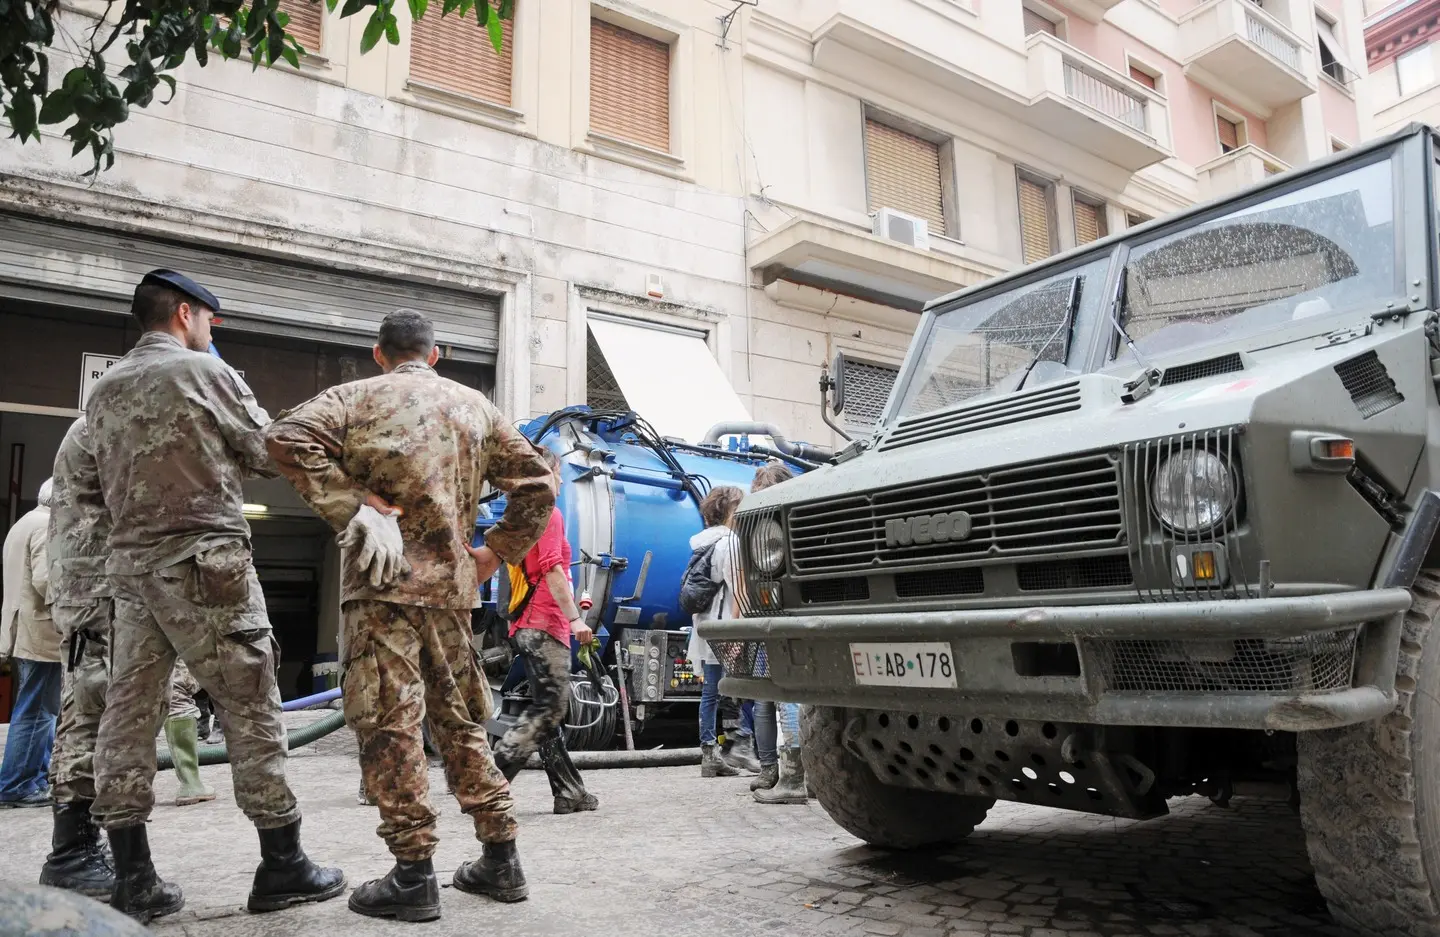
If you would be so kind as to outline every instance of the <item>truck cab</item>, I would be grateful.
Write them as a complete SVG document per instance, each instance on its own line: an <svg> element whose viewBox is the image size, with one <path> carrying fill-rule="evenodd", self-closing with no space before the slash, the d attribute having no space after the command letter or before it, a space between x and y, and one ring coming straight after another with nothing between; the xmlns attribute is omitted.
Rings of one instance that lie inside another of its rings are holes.
<svg viewBox="0 0 1440 937"><path fill-rule="evenodd" d="M1297 800L1318 882L1337 917L1365 933L1437 934L1440 925L1440 703L1422 688L1440 677L1440 636L1430 637L1440 594L1440 425L1435 132L1420 125L1252 189L1137 228L928 305L874 438L841 452L835 464L747 499L737 520L744 552L743 618L700 628L726 666L725 694L805 703L805 759L820 802L841 825L868 842L902 849L955 840L969 833L997 798L1139 819L1164 815L1169 797L1256 793Z"/></svg>

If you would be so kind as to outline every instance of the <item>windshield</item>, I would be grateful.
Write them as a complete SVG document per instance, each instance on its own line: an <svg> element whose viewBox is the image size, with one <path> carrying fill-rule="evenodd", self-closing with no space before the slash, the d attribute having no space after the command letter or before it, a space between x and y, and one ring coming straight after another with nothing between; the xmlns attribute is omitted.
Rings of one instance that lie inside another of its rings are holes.
<svg viewBox="0 0 1440 937"><path fill-rule="evenodd" d="M1127 261L1121 322L1142 357L1274 328L1301 319L1391 298L1398 291L1392 162L1386 159L1134 248Z"/></svg>
<svg viewBox="0 0 1440 937"><path fill-rule="evenodd" d="M900 404L898 415L903 418L950 406L993 390L1012 390L1022 383L1031 387L1066 375L1076 321L1088 317L1103 299L1104 283L1109 258L1105 258L1016 290L1007 291L938 315L927 335L926 342Z"/></svg>

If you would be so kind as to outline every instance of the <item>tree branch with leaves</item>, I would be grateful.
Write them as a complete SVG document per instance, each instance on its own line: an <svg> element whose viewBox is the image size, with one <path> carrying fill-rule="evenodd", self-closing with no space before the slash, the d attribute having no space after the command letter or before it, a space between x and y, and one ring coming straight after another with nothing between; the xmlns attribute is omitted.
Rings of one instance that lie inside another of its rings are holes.
<svg viewBox="0 0 1440 937"><path fill-rule="evenodd" d="M229 59L249 55L255 69L284 63L296 69L307 52L287 29L291 17L280 6L282 0L108 0L99 19L59 8L59 0L0 0L0 112L20 142L40 141L42 126L68 124L62 134L72 142L72 156L89 150L95 163L85 175L93 175L114 165L114 128L128 120L131 107L148 107L165 86L162 104L172 100L177 87L173 72L192 57L199 67L207 66L213 54ZM324 0L342 19L369 11L360 50L367 53L383 38L392 45L400 41L393 0ZM514 0L441 0L440 14L473 19L487 34L498 53L502 42L502 20L513 17ZM58 49L80 60L57 81L52 81L51 58ZM412 19L419 20L430 12L431 0L407 0ZM127 64L115 71L106 58L123 58Z"/></svg>

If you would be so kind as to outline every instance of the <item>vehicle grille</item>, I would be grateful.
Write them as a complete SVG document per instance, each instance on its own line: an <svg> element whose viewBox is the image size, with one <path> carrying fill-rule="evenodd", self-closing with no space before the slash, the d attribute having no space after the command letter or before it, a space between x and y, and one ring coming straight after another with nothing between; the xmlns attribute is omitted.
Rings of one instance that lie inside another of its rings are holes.
<svg viewBox="0 0 1440 937"><path fill-rule="evenodd" d="M1186 692L1222 694L1283 694L1336 692L1351 687L1358 629L1353 628L1283 639L1191 640L1091 640L1090 644L1106 687L1112 692Z"/></svg>
<svg viewBox="0 0 1440 937"><path fill-rule="evenodd" d="M1078 410L1082 406L1079 383L1069 382L1030 392L1010 395L992 400L988 400L959 409L927 414L902 420L878 448L883 451Z"/></svg>
<svg viewBox="0 0 1440 937"><path fill-rule="evenodd" d="M1023 591L1049 591L1124 587L1132 585L1134 580L1128 555L1089 557L1067 560L1045 561L1018 564L1017 571L1018 587Z"/></svg>
<svg viewBox="0 0 1440 937"><path fill-rule="evenodd" d="M764 641L728 640L709 641L710 648L722 666L727 676L746 678L752 677L759 678L768 676L768 662Z"/></svg>
<svg viewBox="0 0 1440 937"><path fill-rule="evenodd" d="M807 574L1022 556L1054 556L1116 548L1124 539L1118 465L1108 454L1093 453L1045 463L1036 463L936 480L791 508L787 520L792 565L797 573ZM969 536L939 543L898 542L887 546L886 523L959 512L969 516Z"/></svg>
<svg viewBox="0 0 1440 937"><path fill-rule="evenodd" d="M1223 356L1176 366L1165 369L1160 386L1169 386L1180 383L1244 370L1243 358L1237 353L1232 353Z"/></svg>
<svg viewBox="0 0 1440 937"><path fill-rule="evenodd" d="M805 581L800 584L801 601L806 604L823 604L866 601L870 598L869 581L862 576L836 579Z"/></svg>
<svg viewBox="0 0 1440 937"><path fill-rule="evenodd" d="M980 567L964 567L944 570L926 570L896 574L894 583L897 598L907 599L961 595L974 595L983 594L985 587L983 571Z"/></svg>

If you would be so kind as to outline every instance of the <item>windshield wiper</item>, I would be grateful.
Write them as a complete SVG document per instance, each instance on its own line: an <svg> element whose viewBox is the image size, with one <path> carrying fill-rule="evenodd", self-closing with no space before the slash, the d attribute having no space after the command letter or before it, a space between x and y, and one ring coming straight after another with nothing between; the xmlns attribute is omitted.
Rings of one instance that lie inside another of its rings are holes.
<svg viewBox="0 0 1440 937"><path fill-rule="evenodd" d="M1126 297L1128 278L1126 270L1122 267L1117 288L1112 301L1109 316L1112 324L1130 352L1144 369L1142 374L1124 385L1121 399L1123 403L1130 404L1148 395L1162 378L1162 373L1156 368L1139 352L1133 339L1120 321L1120 312Z"/></svg>
<svg viewBox="0 0 1440 937"><path fill-rule="evenodd" d="M1031 373L1057 336L1064 332L1068 334L1079 306L1082 278L1077 276L1072 278L1064 316L1059 324L1040 348L1033 359L1026 367L1019 382L1016 386L1016 392L1022 389ZM1062 352L1062 360L1067 355Z"/></svg>

